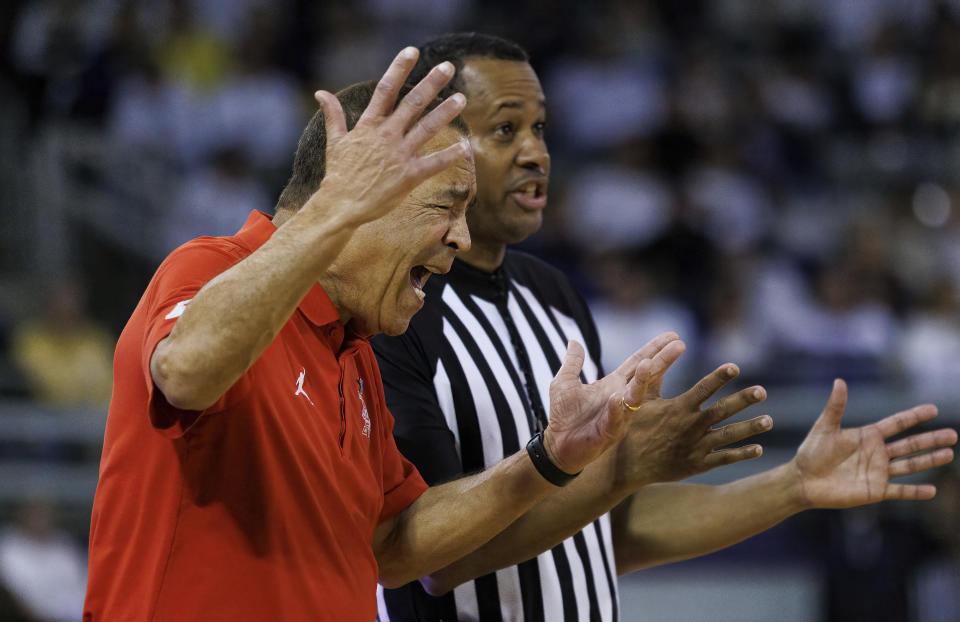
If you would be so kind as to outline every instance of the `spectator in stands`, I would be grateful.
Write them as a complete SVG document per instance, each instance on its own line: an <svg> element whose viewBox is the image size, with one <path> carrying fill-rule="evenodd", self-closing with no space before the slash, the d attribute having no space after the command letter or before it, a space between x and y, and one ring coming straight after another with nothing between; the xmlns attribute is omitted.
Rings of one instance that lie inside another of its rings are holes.
<svg viewBox="0 0 960 622"><path fill-rule="evenodd" d="M673 197L669 185L651 168L655 157L653 146L649 141L635 140L619 144L609 155L578 167L569 183L570 191L564 205L566 237L580 248L588 249L592 253L608 249L641 247L653 240L670 224ZM610 222L617 222L617 227L610 227Z"/></svg>
<svg viewBox="0 0 960 622"><path fill-rule="evenodd" d="M293 76L272 62L282 34L278 30L277 20L268 11L258 10L249 14L236 54L237 68L214 97L216 131L213 140L214 146L221 147L238 142L245 159L253 165L256 172L282 174L277 184L283 183L288 172L289 152L299 137L306 111L300 89Z"/></svg>
<svg viewBox="0 0 960 622"><path fill-rule="evenodd" d="M857 380L877 381L882 378L884 357L892 350L896 342L897 325L891 309L884 301L864 299L857 291L857 273L848 265L829 265L818 268L809 296L803 296L796 307L785 317L775 319L777 341L792 363L793 371L806 381L821 380L840 375Z"/></svg>
<svg viewBox="0 0 960 622"><path fill-rule="evenodd" d="M704 331L698 365L709 368L721 360L736 360L743 376L755 379L768 378L771 355L769 324L764 322L756 301L756 293L751 285L756 279L758 258L752 255L741 257L724 257L722 263L726 268L709 290L707 315L709 322Z"/></svg>
<svg viewBox="0 0 960 622"><path fill-rule="evenodd" d="M209 165L197 169L185 179L178 196L165 221L167 247L168 251L193 238L202 235L228 235L240 228L250 212L255 210L270 211L273 203L260 180L253 173L244 151L238 146L225 146L214 154Z"/></svg>
<svg viewBox="0 0 960 622"><path fill-rule="evenodd" d="M602 297L591 307L601 344L602 364L607 369L616 368L616 361L629 347L628 343L642 336L654 335L673 330L686 337L687 349L684 355L673 364L671 374L664 377L664 395L680 394L688 385L698 367L698 331L695 317L691 310L665 292L661 276L648 267L647 257L624 250L614 250L595 257L591 273Z"/></svg>
<svg viewBox="0 0 960 622"><path fill-rule="evenodd" d="M956 355L960 350L960 294L950 280L945 279L933 289L922 306L909 316L900 339L900 355L906 373L915 392L922 392L929 395L954 396L960 394L960 361Z"/></svg>
<svg viewBox="0 0 960 622"><path fill-rule="evenodd" d="M24 501L19 511L17 521L0 532L0 581L29 619L39 622L76 622L82 609L86 579L86 561L79 548L58 526L55 507L49 500L35 498Z"/></svg>
<svg viewBox="0 0 960 622"><path fill-rule="evenodd" d="M12 358L27 380L33 397L42 404L57 408L65 408L77 406L103 408L109 403L112 383L112 359L114 340L109 333L86 315L83 286L75 279L64 279L54 283L47 297L44 312L38 317L25 320L15 328L11 339Z"/></svg>

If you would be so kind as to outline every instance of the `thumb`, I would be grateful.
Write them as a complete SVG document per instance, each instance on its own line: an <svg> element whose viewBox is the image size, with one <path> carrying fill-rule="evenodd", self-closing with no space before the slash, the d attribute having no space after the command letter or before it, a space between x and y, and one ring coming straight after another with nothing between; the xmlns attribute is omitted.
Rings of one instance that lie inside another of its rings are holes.
<svg viewBox="0 0 960 622"><path fill-rule="evenodd" d="M568 343L568 348L562 364L556 376L559 379L568 379L577 382L585 360L585 352L583 346L575 340L570 340Z"/></svg>
<svg viewBox="0 0 960 622"><path fill-rule="evenodd" d="M819 426L823 426L829 429L837 429L841 426L841 421L847 401L847 387L843 379L837 378L834 382L832 390L825 407L815 425Z"/></svg>

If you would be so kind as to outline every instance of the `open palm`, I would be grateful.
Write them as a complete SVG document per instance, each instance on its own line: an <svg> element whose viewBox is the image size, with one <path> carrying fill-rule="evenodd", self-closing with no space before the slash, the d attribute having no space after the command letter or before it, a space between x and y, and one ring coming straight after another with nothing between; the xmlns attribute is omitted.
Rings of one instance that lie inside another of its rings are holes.
<svg viewBox="0 0 960 622"><path fill-rule="evenodd" d="M663 333L649 342L608 375L590 384L581 383L579 375L583 365L585 354L582 346L575 341L569 342L566 356L560 369L550 386L550 420L545 441L549 453L558 467L569 473L578 472L624 435L629 412L621 400L625 396L633 394L643 395L652 379L650 370L657 366L661 374L679 355L685 347L675 333Z"/></svg>
<svg viewBox="0 0 960 622"><path fill-rule="evenodd" d="M891 478L915 473L948 463L953 459L953 452L949 447L957 442L957 433L949 428L915 434L889 443L889 438L937 416L937 408L930 404L921 405L889 416L875 423L857 428L842 429L841 422L847 399L847 384L837 379L825 408L800 447L794 460L806 500L810 507L825 508L844 508L891 499L929 499L935 495L935 488L928 484L915 485L892 483Z"/></svg>

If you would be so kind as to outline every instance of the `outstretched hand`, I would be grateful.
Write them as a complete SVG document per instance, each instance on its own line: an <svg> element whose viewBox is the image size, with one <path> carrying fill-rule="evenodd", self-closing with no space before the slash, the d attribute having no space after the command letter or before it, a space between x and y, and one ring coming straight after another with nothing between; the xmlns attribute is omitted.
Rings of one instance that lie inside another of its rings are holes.
<svg viewBox="0 0 960 622"><path fill-rule="evenodd" d="M948 463L953 460L953 451L949 447L957 442L957 431L947 428L914 434L895 441L886 440L920 423L932 420L937 414L936 407L929 404L917 406L887 417L875 423L857 428L841 428L841 421L847 398L847 386L842 380L836 379L826 406L800 447L793 461L801 484L804 500L809 507L824 508L846 508L889 499L930 499L936 494L935 486L928 484L892 484L890 478L916 473Z"/></svg>
<svg viewBox="0 0 960 622"><path fill-rule="evenodd" d="M668 355L653 363L647 383L642 387L635 383L627 388L626 401L640 406L632 418L626 436L615 449L618 475L631 490L650 483L677 481L725 465L762 456L762 447L757 444L729 448L725 447L772 428L772 418L766 415L719 427L714 427L748 407L766 399L766 393L762 386L752 386L720 399L706 408L702 407L717 391L739 375L739 368L731 363L724 364L703 378L685 393L670 399L661 397L661 388L664 372L681 352L676 352L672 359Z"/></svg>
<svg viewBox="0 0 960 622"><path fill-rule="evenodd" d="M623 436L630 411L622 401L631 385L642 391L650 379L650 370L654 368L667 368L685 347L676 334L671 332L658 336L637 351L613 372L591 384L581 384L579 376L586 356L583 347L576 341L569 341L567 353L561 367L550 386L550 420L544 435L544 444L553 462L566 473L577 473Z"/></svg>
<svg viewBox="0 0 960 622"><path fill-rule="evenodd" d="M465 139L438 151L421 156L420 149L463 110L467 99L457 92L421 118L422 113L454 75L454 67L449 61L437 65L397 104L399 94L419 55L417 48L407 47L397 55L379 81L370 102L352 130L348 130L344 112L336 96L326 91L316 91L315 97L322 107L326 134L326 169L323 183L310 202L321 209L336 203L336 198L347 200L349 207L342 216L356 226L374 220L388 212L421 183L470 153L469 142Z"/></svg>

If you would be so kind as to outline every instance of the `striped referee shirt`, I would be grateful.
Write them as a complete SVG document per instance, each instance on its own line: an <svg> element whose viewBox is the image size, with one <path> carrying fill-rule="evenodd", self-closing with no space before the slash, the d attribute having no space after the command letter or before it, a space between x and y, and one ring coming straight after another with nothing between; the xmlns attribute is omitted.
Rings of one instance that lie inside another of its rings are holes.
<svg viewBox="0 0 960 622"><path fill-rule="evenodd" d="M539 428L546 425L550 411L549 384L560 367L569 339L577 340L588 350L580 380L591 383L601 374L599 338L587 306L562 273L530 255L508 250L502 267L490 274L456 259L449 275L427 281L425 307L414 317L406 333L399 337L380 336L372 340L382 374L388 407L395 418L394 434L401 452L416 465L428 483L437 484L493 466L507 456L519 451ZM609 516L603 516L564 542L536 558L462 584L441 598L430 597L416 581L396 590L378 590L381 622L436 621L608 622L618 620L617 586Z"/></svg>

